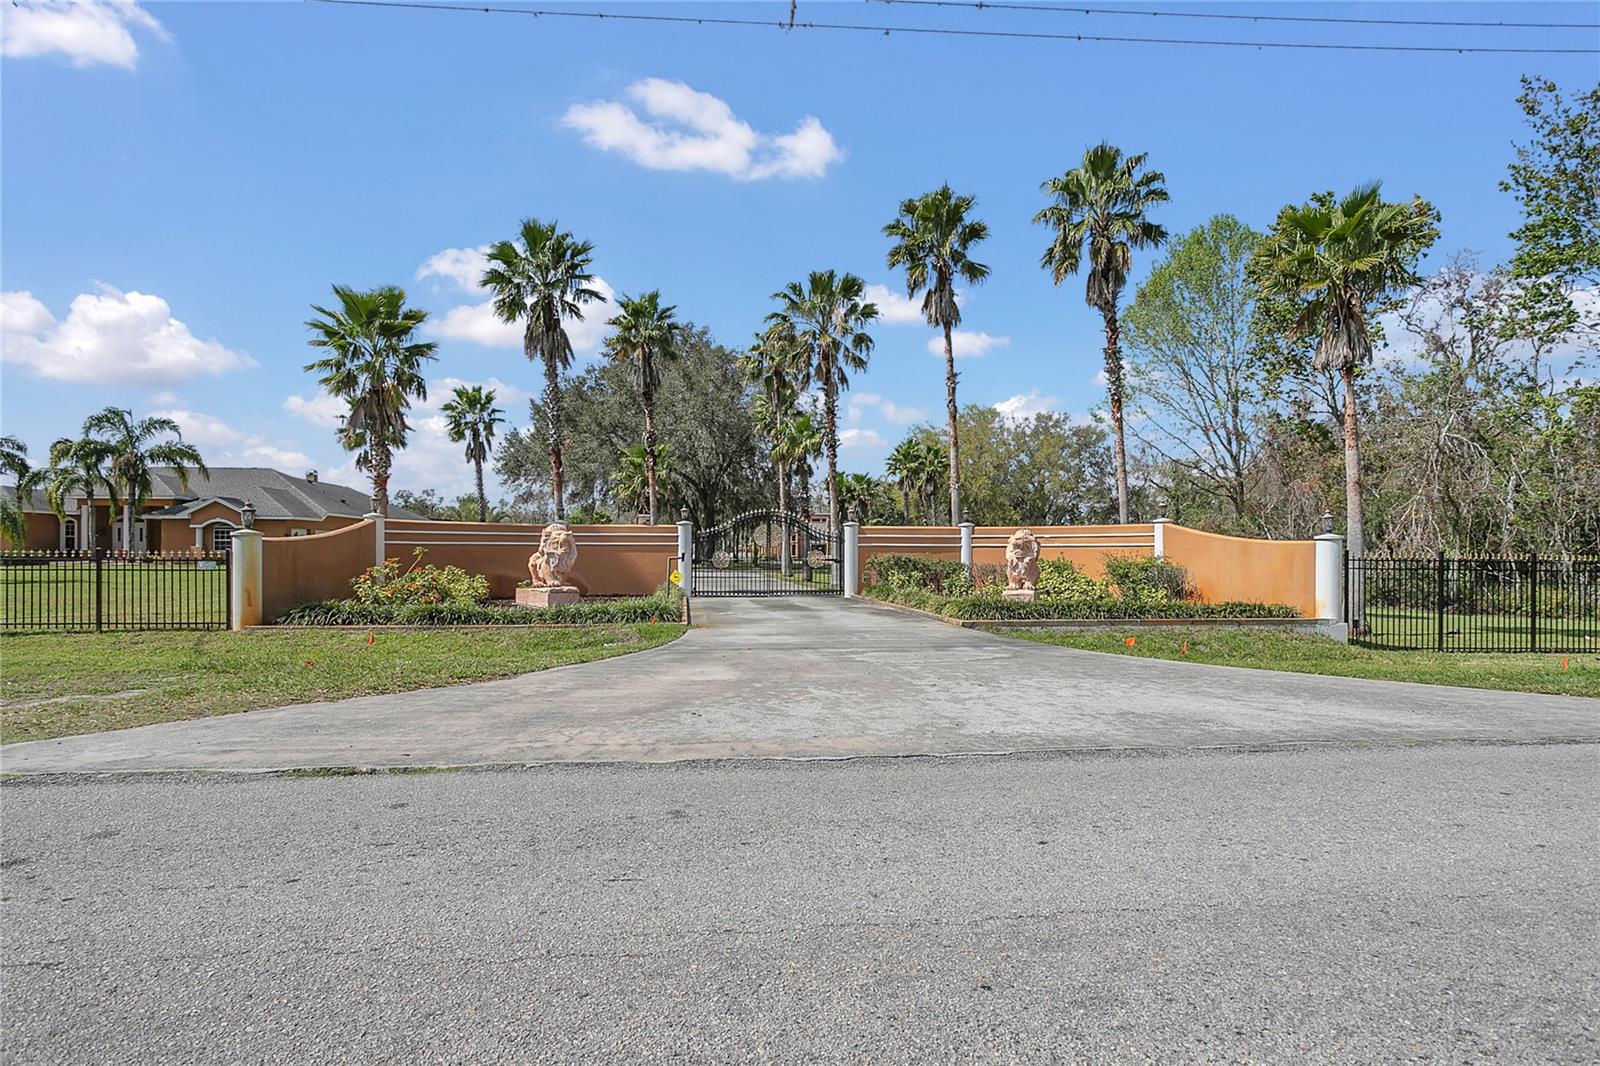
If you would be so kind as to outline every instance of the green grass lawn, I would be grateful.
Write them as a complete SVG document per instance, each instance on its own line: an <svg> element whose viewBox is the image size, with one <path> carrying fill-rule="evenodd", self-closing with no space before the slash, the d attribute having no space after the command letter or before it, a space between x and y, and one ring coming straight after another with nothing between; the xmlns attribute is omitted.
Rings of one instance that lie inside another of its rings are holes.
<svg viewBox="0 0 1600 1066"><path fill-rule="evenodd" d="M0 635L0 743L33 740L298 703L401 691L488 679L603 658L656 647L679 636L686 628L676 624L629 624L560 629L382 630L368 632L277 628L245 632L156 632L109 635L82 634Z"/></svg>
<svg viewBox="0 0 1600 1066"><path fill-rule="evenodd" d="M1276 632L1198 628L1147 632L1074 632L1062 630L993 630L1009 637L1091 651L1272 670L1595 697L1600 697L1600 654L1491 654L1391 651L1343 644L1324 638ZM1131 635L1136 642L1130 647L1124 641Z"/></svg>
<svg viewBox="0 0 1600 1066"><path fill-rule="evenodd" d="M106 562L101 569L102 620L108 630L125 625L156 628L165 625L227 624L227 572L219 560L206 570L187 562L123 563ZM94 565L87 560L65 564L0 566L0 627L20 626L93 628L95 615Z"/></svg>

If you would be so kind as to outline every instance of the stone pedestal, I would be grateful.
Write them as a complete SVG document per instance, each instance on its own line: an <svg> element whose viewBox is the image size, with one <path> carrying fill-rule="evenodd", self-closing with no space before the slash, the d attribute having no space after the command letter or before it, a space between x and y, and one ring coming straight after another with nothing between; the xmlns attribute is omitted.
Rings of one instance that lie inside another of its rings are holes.
<svg viewBox="0 0 1600 1066"><path fill-rule="evenodd" d="M579 602L581 598L578 588L571 586L555 586L553 587L520 587L516 589L515 601L518 605L536 608L575 604Z"/></svg>
<svg viewBox="0 0 1600 1066"><path fill-rule="evenodd" d="M1022 588L1008 589L1002 591L1002 598L1007 601L1026 602L1034 602L1037 598L1037 589L1026 589Z"/></svg>

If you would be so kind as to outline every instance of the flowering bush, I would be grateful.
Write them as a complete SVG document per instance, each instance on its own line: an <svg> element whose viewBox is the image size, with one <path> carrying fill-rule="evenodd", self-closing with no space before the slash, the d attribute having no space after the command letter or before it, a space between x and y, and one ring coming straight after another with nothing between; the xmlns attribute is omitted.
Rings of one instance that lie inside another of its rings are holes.
<svg viewBox="0 0 1600 1066"><path fill-rule="evenodd" d="M399 559L387 559L383 564L369 568L351 582L355 603L399 607L403 606L448 604L461 606L483 604L489 597L488 579L482 575L472 575L455 566L420 565L427 549L419 547L414 550L411 564L403 569Z"/></svg>

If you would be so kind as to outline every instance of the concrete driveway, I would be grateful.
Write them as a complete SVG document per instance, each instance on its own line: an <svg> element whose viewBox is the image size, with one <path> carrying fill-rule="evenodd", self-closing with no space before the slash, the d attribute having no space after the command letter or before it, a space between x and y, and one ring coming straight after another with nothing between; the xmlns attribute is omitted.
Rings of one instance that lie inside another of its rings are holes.
<svg viewBox="0 0 1600 1066"><path fill-rule="evenodd" d="M629 656L473 685L254 712L10 746L0 751L0 769L14 773L472 765L575 761L661 762L690 759L988 753L1045 750L1469 741L1600 740L1600 701L1247 670L1083 653L969 631L859 601L799 598L696 601L698 628L669 646Z"/></svg>

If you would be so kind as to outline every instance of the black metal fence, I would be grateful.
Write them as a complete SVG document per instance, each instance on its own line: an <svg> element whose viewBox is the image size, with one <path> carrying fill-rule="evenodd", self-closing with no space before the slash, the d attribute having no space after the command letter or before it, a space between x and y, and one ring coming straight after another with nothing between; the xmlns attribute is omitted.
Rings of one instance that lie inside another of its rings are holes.
<svg viewBox="0 0 1600 1066"><path fill-rule="evenodd" d="M230 624L230 572L228 552L130 553L101 551L8 552L0 556L0 629L36 631L93 631L227 629Z"/></svg>
<svg viewBox="0 0 1600 1066"><path fill-rule="evenodd" d="M775 510L750 511L695 536L691 593L696 596L757 596L840 595L842 591L842 557L838 539L826 529L807 522L804 517Z"/></svg>
<svg viewBox="0 0 1600 1066"><path fill-rule="evenodd" d="M1350 557L1346 560L1346 600L1352 640L1371 647L1410 650L1493 652L1600 652L1600 558L1465 558L1438 554L1432 558Z"/></svg>

